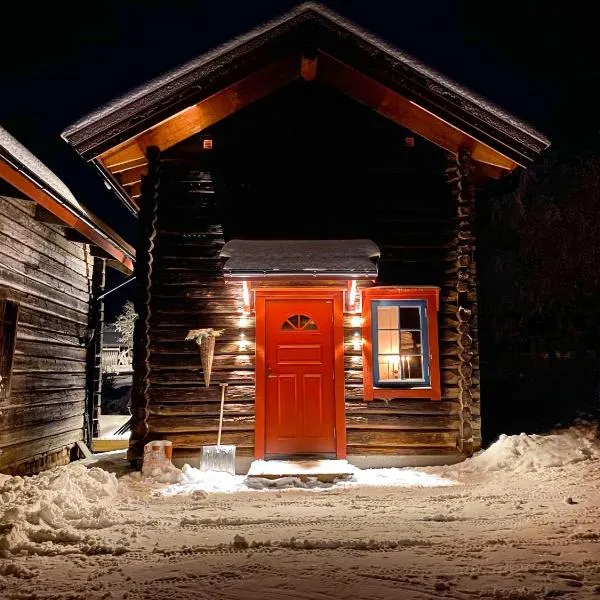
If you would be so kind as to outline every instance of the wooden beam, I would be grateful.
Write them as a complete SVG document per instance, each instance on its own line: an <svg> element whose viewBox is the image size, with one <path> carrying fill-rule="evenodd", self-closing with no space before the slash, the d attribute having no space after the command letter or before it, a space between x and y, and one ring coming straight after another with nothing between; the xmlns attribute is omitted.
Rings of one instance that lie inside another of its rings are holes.
<svg viewBox="0 0 600 600"><path fill-rule="evenodd" d="M145 165L134 167L115 174L115 177L119 183L123 186L141 182L142 175L145 173L146 169Z"/></svg>
<svg viewBox="0 0 600 600"><path fill-rule="evenodd" d="M310 57L302 56L301 58L300 73L302 78L306 81L310 81L314 80L317 74L318 56L317 55Z"/></svg>
<svg viewBox="0 0 600 600"><path fill-rule="evenodd" d="M134 197L139 197L141 194L141 183L140 181L129 184L126 184L123 186L125 191L133 198Z"/></svg>
<svg viewBox="0 0 600 600"><path fill-rule="evenodd" d="M317 79L330 85L363 104L448 151L457 154L460 148L468 150L474 160L508 171L511 171L518 166L516 162L447 122L414 102L409 100L368 76L328 55L321 53Z"/></svg>
<svg viewBox="0 0 600 600"><path fill-rule="evenodd" d="M118 261L111 258L106 260L106 266L114 269L122 273L127 276L131 276L131 271L126 268Z"/></svg>
<svg viewBox="0 0 600 600"><path fill-rule="evenodd" d="M285 85L299 76L298 67L298 56L285 58L260 69L248 76L207 98L181 111L175 115L100 155L99 160L104 167L113 174L121 171L125 165L141 165L138 161L145 160L146 149L150 146L157 146L160 150L164 150L201 131Z"/></svg>
<svg viewBox="0 0 600 600"><path fill-rule="evenodd" d="M132 159L126 159L121 162L115 161L111 161L109 170L113 174L121 173L136 168L141 167L145 169L147 162L145 156ZM106 167L108 165L102 165Z"/></svg>

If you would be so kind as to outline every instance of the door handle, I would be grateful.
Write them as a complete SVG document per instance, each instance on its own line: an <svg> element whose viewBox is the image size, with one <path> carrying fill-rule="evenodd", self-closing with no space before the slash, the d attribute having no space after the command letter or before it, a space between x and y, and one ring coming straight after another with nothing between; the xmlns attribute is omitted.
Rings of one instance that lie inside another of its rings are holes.
<svg viewBox="0 0 600 600"><path fill-rule="evenodd" d="M270 378L276 378L276 375L273 374L271 368L270 364L267 364L267 377Z"/></svg>

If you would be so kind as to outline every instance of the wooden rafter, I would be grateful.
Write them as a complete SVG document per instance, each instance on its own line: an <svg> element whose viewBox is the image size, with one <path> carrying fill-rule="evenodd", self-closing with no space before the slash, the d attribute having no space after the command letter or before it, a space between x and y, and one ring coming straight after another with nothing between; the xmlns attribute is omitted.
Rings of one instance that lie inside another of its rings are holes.
<svg viewBox="0 0 600 600"><path fill-rule="evenodd" d="M217 93L181 111L175 115L99 156L99 161L108 171L114 174L124 170L124 166L138 166L145 163L145 151L150 146L156 146L161 150L165 150L212 125L283 86L299 76L298 57L287 57L260 69Z"/></svg>
<svg viewBox="0 0 600 600"><path fill-rule="evenodd" d="M496 150L367 75L323 52L319 52L314 56L299 55L287 57L262 68L211 96L185 109L143 132L100 155L97 160L104 169L109 172L124 193L137 205L141 194L141 179L146 167L145 153L148 147L156 146L163 151L205 129L300 77L307 81L316 80L329 85L455 155L462 149L469 152L482 177L498 178L519 166L516 162Z"/></svg>
<svg viewBox="0 0 600 600"><path fill-rule="evenodd" d="M435 115L368 76L328 55L321 54L317 76L317 80L328 84L386 117L418 134L435 144L456 155L460 149L467 149L475 160L509 171L517 167L517 163Z"/></svg>

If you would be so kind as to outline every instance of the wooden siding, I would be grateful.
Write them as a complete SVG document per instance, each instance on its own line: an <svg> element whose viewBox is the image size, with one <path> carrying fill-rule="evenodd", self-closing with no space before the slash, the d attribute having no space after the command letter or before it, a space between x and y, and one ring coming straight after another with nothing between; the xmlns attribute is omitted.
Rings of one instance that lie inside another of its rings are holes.
<svg viewBox="0 0 600 600"><path fill-rule="evenodd" d="M86 393L86 348L81 342L88 326L91 268L92 260L84 245L66 240L62 227L35 220L36 204L30 201L0 196L0 293L19 304L19 310L10 395L0 401L0 472L29 473L69 461L69 448L77 441L82 439Z"/></svg>
<svg viewBox="0 0 600 600"><path fill-rule="evenodd" d="M202 152L201 136L171 150L162 159L154 241L148 317L149 371L138 432L130 447L130 458L140 458L141 442L155 437L172 439L176 454L217 441L219 383L228 382L223 442L236 444L240 455L252 456L254 447L254 317L242 317L242 282L225 282L218 253L226 239L301 236L315 239L335 231L335 237L369 237L382 248L377 285L435 285L441 288L439 323L442 400L412 399L366 402L362 398L362 351L353 349L353 327L348 316L345 320L345 372L347 447L349 455L445 454L459 450L466 416L461 388L466 381L459 371L461 359L457 288L459 244L475 242L471 231L469 241L459 239L455 180L447 175L448 156L419 139L416 149L404 141L413 134L394 125L382 125L380 116L366 117L361 106L351 120L347 116L357 109L341 104L341 111L355 127L355 141L345 140L340 124L339 139L327 140L327 123L310 123L324 149L303 163L307 148L293 148L296 138L284 149L285 133L269 131L267 115L276 114L275 124L285 123L276 101L266 100L264 106L233 118L205 134L214 137L216 152ZM225 330L217 340L210 388L204 387L198 347L185 339L187 330L206 326ZM480 441L478 356L471 356L473 401L470 415L475 449ZM356 155L341 166L345 180L329 181L322 166L334 147ZM299 226L289 224L290 209L281 208L280 185L290 196L289 204L298 201ZM309 122L316 117L306 102L300 111L290 111ZM467 294L476 308L474 264ZM318 211L324 197L336 202L337 210ZM476 319L470 332L476 349ZM242 330L247 344L242 351L239 344ZM276 157L280 153L287 157L287 164ZM288 164L296 165L296 178ZM310 187L322 183L323 190Z"/></svg>

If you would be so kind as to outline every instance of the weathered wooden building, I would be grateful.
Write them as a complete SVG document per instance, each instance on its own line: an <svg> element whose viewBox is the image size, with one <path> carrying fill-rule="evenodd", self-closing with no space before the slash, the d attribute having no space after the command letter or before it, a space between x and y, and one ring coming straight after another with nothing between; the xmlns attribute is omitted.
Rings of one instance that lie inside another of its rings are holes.
<svg viewBox="0 0 600 600"><path fill-rule="evenodd" d="M94 383L99 375L99 359L96 355L95 323L101 304L95 301L93 292L100 293L106 263L129 272L133 269L134 250L114 232L88 212L75 198L64 183L9 134L0 127L0 472L29 474L51 466L68 462L75 443L84 438L84 430L93 418Z"/></svg>
<svg viewBox="0 0 600 600"><path fill-rule="evenodd" d="M325 8L311 3L212 51L82 119L62 135L85 159L94 163L127 206L140 215L137 272L141 291L134 354L133 430L128 456L139 459L144 442L161 437L172 440L180 458L216 441L220 383L228 382L223 442L237 445L239 456L263 458L300 455L348 457L359 465L455 460L481 447L477 303L475 205L477 190L486 181L528 166L549 144L541 133ZM189 329L220 329L209 388L205 387L197 346L185 338Z"/></svg>

